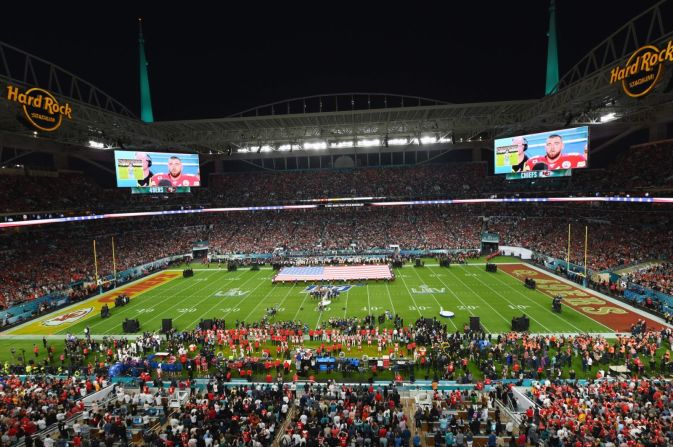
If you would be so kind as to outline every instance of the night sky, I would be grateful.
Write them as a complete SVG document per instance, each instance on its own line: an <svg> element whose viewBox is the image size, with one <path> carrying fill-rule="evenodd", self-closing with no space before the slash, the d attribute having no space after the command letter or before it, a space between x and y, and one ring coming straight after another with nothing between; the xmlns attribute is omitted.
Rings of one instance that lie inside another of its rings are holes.
<svg viewBox="0 0 673 447"><path fill-rule="evenodd" d="M282 1L280 7L248 2L246 8L232 2L181 2L179 9L156 4L125 6L118 2L95 2L89 10L79 7L51 12L57 5L52 3L49 9L18 2L32 12L4 4L0 40L61 66L104 90L138 114L138 17L142 17L155 117L156 121L224 117L251 107L295 97L342 92L384 92L426 97L459 103L537 98L544 94L548 16L548 0L496 1L453 1L435 2L380 3L316 2L304 4ZM561 75L589 51L634 16L652 6L656 1L618 2L611 0L557 0L557 25Z"/></svg>

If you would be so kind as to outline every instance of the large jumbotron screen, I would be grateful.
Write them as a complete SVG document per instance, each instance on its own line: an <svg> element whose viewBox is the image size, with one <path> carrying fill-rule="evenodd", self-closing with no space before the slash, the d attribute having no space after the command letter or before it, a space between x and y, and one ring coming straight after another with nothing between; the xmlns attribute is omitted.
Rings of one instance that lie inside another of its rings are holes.
<svg viewBox="0 0 673 447"><path fill-rule="evenodd" d="M506 174L530 171L548 171L584 168L588 167L588 154L589 128L586 126L497 139L494 141L495 174Z"/></svg>
<svg viewBox="0 0 673 447"><path fill-rule="evenodd" d="M168 153L137 151L115 151L115 159L117 186L126 188L139 187L154 187L158 186L169 187L185 187L200 186L199 154Z"/></svg>

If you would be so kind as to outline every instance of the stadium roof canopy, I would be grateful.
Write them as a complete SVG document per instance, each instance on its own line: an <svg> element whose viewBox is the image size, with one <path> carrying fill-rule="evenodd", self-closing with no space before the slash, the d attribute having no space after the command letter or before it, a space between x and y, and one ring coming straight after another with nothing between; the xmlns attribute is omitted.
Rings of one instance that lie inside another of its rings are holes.
<svg viewBox="0 0 673 447"><path fill-rule="evenodd" d="M89 141L103 142L105 148L136 148L222 154L245 159L275 156L289 151L316 150L334 153L355 148L376 146L380 152L407 150L415 146L442 143L449 146L489 140L522 132L533 132L582 124L599 125L604 135L618 136L655 123L670 121L673 111L673 69L663 70L666 61L660 65L663 73L652 90L645 96L634 98L627 95L619 82L610 83L614 67L624 67L635 51L648 44L665 51L673 35L673 22L664 19L673 16L673 1L663 0L633 19L592 50L561 78L555 93L541 98L515 101L455 104L425 98L378 93L355 93L327 94L293 99L253 108L226 118L146 123L142 122L126 107L93 85L51 63L4 43L0 43L0 144L12 144L27 138L34 138L48 146L50 142L71 146L73 150L90 151ZM25 122L21 105L7 100L7 85L25 88L37 87L51 91L58 100L72 104L73 119L64 120L62 126L55 132L37 132Z"/></svg>

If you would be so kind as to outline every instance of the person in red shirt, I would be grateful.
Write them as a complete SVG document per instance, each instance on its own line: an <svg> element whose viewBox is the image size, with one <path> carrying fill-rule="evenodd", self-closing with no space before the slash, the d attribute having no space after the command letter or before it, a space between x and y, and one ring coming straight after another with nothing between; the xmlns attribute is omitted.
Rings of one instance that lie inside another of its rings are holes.
<svg viewBox="0 0 673 447"><path fill-rule="evenodd" d="M563 154L564 143L561 135L556 134L552 134L547 137L546 146L546 154L530 158L526 163L524 170L528 171L535 170L547 170L566 169L583 168L587 166L586 162L586 158L584 154L574 153Z"/></svg>
<svg viewBox="0 0 673 447"><path fill-rule="evenodd" d="M171 186L175 187L180 186L200 186L200 177L197 175L183 174L182 169L183 166L180 158L176 156L171 156L168 161L168 166L169 172L164 174L157 174L153 175L150 181L150 186Z"/></svg>

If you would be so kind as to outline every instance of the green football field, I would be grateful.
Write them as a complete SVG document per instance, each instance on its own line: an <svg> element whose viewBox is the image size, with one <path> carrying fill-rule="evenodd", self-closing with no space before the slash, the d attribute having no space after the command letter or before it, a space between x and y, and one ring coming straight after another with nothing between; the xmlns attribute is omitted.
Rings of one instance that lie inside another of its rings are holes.
<svg viewBox="0 0 673 447"><path fill-rule="evenodd" d="M120 308L111 307L112 317L102 320L97 312L73 325L62 329L55 326L53 334L81 334L87 325L93 334L122 334L122 321L127 318L139 318L141 331L160 330L162 319L171 318L175 329L192 330L201 319L224 318L229 328L237 321L254 322L262 319L268 308L279 308L274 321L300 321L312 329L332 318L361 317L370 314L378 316L388 310L401 316L408 325L420 317L439 317L440 309L455 311L455 317L444 319L448 331L462 330L470 316L480 316L483 328L488 332L497 333L508 332L511 328L511 318L525 313L530 319L530 333L550 333L611 332L607 327L566 306L561 314L551 312L551 298L541 292L525 288L519 280L502 271L486 273L483 264L467 265L453 265L448 268L430 265L418 268L409 265L395 270L396 280L392 282L353 283L323 312L318 311L316 301L305 291L308 284L284 285L271 283L273 272L269 267L255 272L244 268L232 273L215 267L195 266L193 278L178 277L133 298L129 304Z"/></svg>

